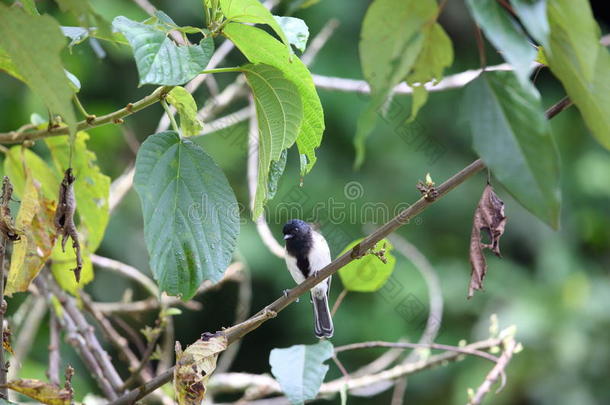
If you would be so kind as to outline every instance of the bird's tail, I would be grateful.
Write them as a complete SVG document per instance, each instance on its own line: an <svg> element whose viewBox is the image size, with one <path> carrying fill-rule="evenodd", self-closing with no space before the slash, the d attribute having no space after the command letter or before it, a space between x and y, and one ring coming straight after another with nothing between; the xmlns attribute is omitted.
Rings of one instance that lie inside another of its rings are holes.
<svg viewBox="0 0 610 405"><path fill-rule="evenodd" d="M327 295L317 297L312 293L312 300L314 312L314 332L317 338L329 338L333 336L334 328L331 315L329 308Z"/></svg>

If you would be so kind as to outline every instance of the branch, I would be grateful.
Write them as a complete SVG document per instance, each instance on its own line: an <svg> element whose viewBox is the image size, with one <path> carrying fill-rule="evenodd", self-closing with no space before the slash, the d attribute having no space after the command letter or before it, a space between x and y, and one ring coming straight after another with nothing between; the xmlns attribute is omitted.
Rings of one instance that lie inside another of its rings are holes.
<svg viewBox="0 0 610 405"><path fill-rule="evenodd" d="M159 296L159 291L155 283L148 277L136 268L116 260L92 254L90 257L93 264L116 272L137 282L148 291L151 296L155 297Z"/></svg>
<svg viewBox="0 0 610 405"><path fill-rule="evenodd" d="M322 384L318 397L326 397L340 392L347 385L348 391L377 384L383 381L391 381L452 361L460 361L465 353L450 351L438 355L434 355L414 363L402 364L385 371L347 380L342 377L327 383ZM242 373L222 373L212 375L207 388L211 394L239 393L254 388L261 392L269 394L282 394L281 388L274 378L266 374L261 375ZM502 344L502 339L487 339L460 348L469 354L491 348Z"/></svg>
<svg viewBox="0 0 610 405"><path fill-rule="evenodd" d="M370 94L370 87L366 81L361 80L333 77L312 74L314 82L317 88L326 90L348 92L354 92L364 94ZM434 92L463 87L473 80L477 78L483 71L482 69L474 69L451 75L446 77L436 84L430 83L425 83L425 88L430 92ZM413 91L412 87L403 82L393 88L393 94L411 94ZM511 65L505 63L488 67L484 71L505 71L513 70Z"/></svg>
<svg viewBox="0 0 610 405"><path fill-rule="evenodd" d="M61 362L59 321L54 311L51 309L50 314L49 335L50 333L49 346L49 364L47 373L50 383L59 386L60 382L60 372Z"/></svg>
<svg viewBox="0 0 610 405"><path fill-rule="evenodd" d="M316 275L310 277L246 321L224 330L223 332L230 344L236 341L257 328L266 321L270 319L320 282L336 272L345 265L361 257L378 242L400 227L406 224L414 217L435 202L420 198L415 203L378 229L350 250L319 271ZM146 395L151 391L171 380L173 373L173 367L162 374L138 388L124 395L111 405L130 404ZM486 167L481 160L476 160L442 184L437 188L438 196L435 201L443 197L450 191ZM408 364L401 367L412 366Z"/></svg>
<svg viewBox="0 0 610 405"><path fill-rule="evenodd" d="M505 343L505 348L503 353L498 360L496 365L488 374L484 381L478 389L474 396L469 400L468 405L477 405L481 403L486 394L490 391L491 387L497 380L500 375L504 375L504 371L511 359L517 347L517 344L513 337Z"/></svg>
<svg viewBox="0 0 610 405"><path fill-rule="evenodd" d="M174 86L163 86L158 88L147 96L118 110L108 114L90 119L81 121L77 123L77 131L93 128L111 123L120 123L123 118L141 110L161 100ZM18 132L20 131L13 131L6 133L0 133L0 144L8 144L21 143L26 140L33 140L53 136L64 135L68 135L68 127L63 126L41 130Z"/></svg>

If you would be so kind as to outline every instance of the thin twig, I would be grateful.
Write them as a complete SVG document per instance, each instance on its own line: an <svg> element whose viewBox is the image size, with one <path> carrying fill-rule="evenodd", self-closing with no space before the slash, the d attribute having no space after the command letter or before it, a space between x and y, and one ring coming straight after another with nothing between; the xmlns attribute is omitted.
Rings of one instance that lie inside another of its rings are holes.
<svg viewBox="0 0 610 405"><path fill-rule="evenodd" d="M53 309L50 313L50 317L49 332L50 336L49 343L49 357L48 376L50 383L60 386L60 371L61 363L59 322Z"/></svg>
<svg viewBox="0 0 610 405"><path fill-rule="evenodd" d="M402 378L397 380L395 384L391 399L390 405L402 405L404 402L404 397L406 392L407 384L407 377Z"/></svg>
<svg viewBox="0 0 610 405"><path fill-rule="evenodd" d="M3 231L0 235L0 339L4 340L4 318L7 308L6 300L4 300L5 274L5 258L8 240L8 228L12 223L12 218L10 214L9 202L10 202L13 188L8 177L4 175L2 189L2 194L0 197L0 211ZM9 400L6 386L7 380L8 362L5 363L4 347L0 347L0 398Z"/></svg>
<svg viewBox="0 0 610 405"><path fill-rule="evenodd" d="M162 98L174 87L172 86L163 86L158 88L148 95L139 100L111 113L91 119L78 122L76 127L78 131L97 127L111 123L119 123L125 117L130 115L158 102ZM5 133L0 133L0 143L7 144L21 143L26 140L33 140L52 136L67 135L69 132L68 127L62 126L47 129L21 132L13 131Z"/></svg>
<svg viewBox="0 0 610 405"><path fill-rule="evenodd" d="M118 273L139 283L143 287L144 287L151 296L155 297L159 296L159 291L155 283L143 273L134 267L116 260L94 254L90 256L93 264Z"/></svg>
<svg viewBox="0 0 610 405"><path fill-rule="evenodd" d="M349 292L350 291L345 288L344 288L339 295L335 302L331 311L332 318L333 317L334 317L341 304L346 296Z"/></svg>
<svg viewBox="0 0 610 405"><path fill-rule="evenodd" d="M476 405L480 404L485 396L490 390L492 386L497 380L501 376L505 374L505 370L512 357L517 345L516 341L511 338L505 344L505 348L502 355L499 358L496 365L488 374L483 382L479 387L473 397L469 400L468 405Z"/></svg>
<svg viewBox="0 0 610 405"><path fill-rule="evenodd" d="M43 297L32 295L33 301L29 312L24 320L22 325L13 341L14 343L13 348L14 354L11 361L11 366L8 372L7 378L9 381L16 378L22 365L22 360L27 358L34 342L38 331L47 311L46 301Z"/></svg>

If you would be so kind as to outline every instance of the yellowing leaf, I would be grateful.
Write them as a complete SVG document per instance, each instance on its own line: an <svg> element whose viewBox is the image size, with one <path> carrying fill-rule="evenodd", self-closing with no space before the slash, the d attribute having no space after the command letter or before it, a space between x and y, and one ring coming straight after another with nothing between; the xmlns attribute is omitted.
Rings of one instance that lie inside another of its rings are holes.
<svg viewBox="0 0 610 405"><path fill-rule="evenodd" d="M178 342L176 344L176 365L174 373L174 387L179 405L200 405L205 396L206 384L209 378L215 369L218 355L227 348L227 338L223 335L200 339L188 347L183 353Z"/></svg>
<svg viewBox="0 0 610 405"><path fill-rule="evenodd" d="M69 390L60 388L55 385L32 379L20 379L8 382L7 387L13 390L29 397L44 404L51 405L70 405L71 401L71 394Z"/></svg>
<svg viewBox="0 0 610 405"><path fill-rule="evenodd" d="M16 227L22 230L23 234L20 241L14 244L6 287L5 294L10 296L15 292L25 292L31 282L42 268L50 256L55 240L55 231L53 221L55 206L54 202L44 198L41 194L39 183L30 176L27 176L24 191L21 197L21 205L16 220Z"/></svg>
<svg viewBox="0 0 610 405"><path fill-rule="evenodd" d="M197 106L192 94L182 87L178 86L175 87L168 93L166 98L169 103L175 107L179 114L180 120L180 128L182 135L186 137L196 135L202 130L203 124L197 116Z"/></svg>
<svg viewBox="0 0 610 405"><path fill-rule="evenodd" d="M73 270L76 262L76 258L74 250L69 243L66 247L66 251L62 253L61 243L57 242L54 247L51 254L51 270L54 277L62 289L75 296L77 291L93 280L94 276L93 267L89 255L89 251L85 249L82 252L82 266L79 283L76 282Z"/></svg>

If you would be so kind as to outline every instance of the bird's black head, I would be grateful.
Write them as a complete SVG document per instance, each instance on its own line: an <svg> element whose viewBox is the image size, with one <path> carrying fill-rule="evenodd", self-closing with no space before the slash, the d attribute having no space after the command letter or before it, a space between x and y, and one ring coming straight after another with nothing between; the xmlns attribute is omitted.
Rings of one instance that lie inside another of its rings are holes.
<svg viewBox="0 0 610 405"><path fill-rule="evenodd" d="M289 221L284 225L283 230L284 238L287 244L292 244L299 241L310 239L311 232L311 228L309 224L301 220L295 219Z"/></svg>

